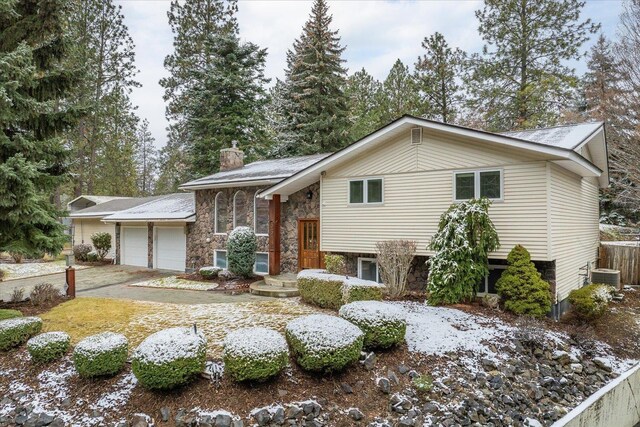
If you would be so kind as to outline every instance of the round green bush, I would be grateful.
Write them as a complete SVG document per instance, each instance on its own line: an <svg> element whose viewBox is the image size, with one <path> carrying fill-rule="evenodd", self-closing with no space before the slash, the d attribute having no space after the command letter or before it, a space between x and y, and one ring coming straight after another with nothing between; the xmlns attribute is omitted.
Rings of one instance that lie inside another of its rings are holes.
<svg viewBox="0 0 640 427"><path fill-rule="evenodd" d="M342 370L358 360L363 347L364 333L355 325L341 318L329 315L317 314L298 318L288 323L285 329L285 335L293 356L297 363L305 370L316 372L333 372Z"/></svg>
<svg viewBox="0 0 640 427"><path fill-rule="evenodd" d="M193 328L180 327L160 331L149 336L135 350L132 357L132 370L138 380L145 388L165 390L171 389L185 384L205 370L207 339L200 333L195 332Z"/></svg>
<svg viewBox="0 0 640 427"><path fill-rule="evenodd" d="M228 270L235 274L245 277L252 277L254 266L256 261L257 239L253 230L248 227L236 227L229 235L227 246Z"/></svg>
<svg viewBox="0 0 640 427"><path fill-rule="evenodd" d="M221 268L212 266L207 266L199 269L198 272L203 278L208 279L212 279L218 277L219 273L223 270Z"/></svg>
<svg viewBox="0 0 640 427"><path fill-rule="evenodd" d="M399 306L385 302L375 301L357 301L345 305L340 308L339 315L343 318L359 327L364 333L364 347L369 348L388 348L400 343L404 340L406 329L406 317L403 311Z"/></svg>
<svg viewBox="0 0 640 427"><path fill-rule="evenodd" d="M48 332L36 336L30 339L27 343L27 349L33 361L37 363L46 363L60 358L66 354L70 346L70 336L64 332Z"/></svg>
<svg viewBox="0 0 640 427"><path fill-rule="evenodd" d="M35 334L39 333L42 327L42 320L37 317L17 317L0 321L0 351L6 351L22 344Z"/></svg>
<svg viewBox="0 0 640 427"><path fill-rule="evenodd" d="M9 309L0 309L0 320L4 320L14 318L21 317L23 316L21 312L17 310Z"/></svg>
<svg viewBox="0 0 640 427"><path fill-rule="evenodd" d="M613 287L601 284L591 284L575 290L571 291L568 298L573 310L578 316L584 320L591 321L595 320L605 314L608 308L608 304L612 297L612 293Z"/></svg>
<svg viewBox="0 0 640 427"><path fill-rule="evenodd" d="M115 375L124 367L127 359L128 351L128 341L124 335L111 332L106 332L88 337L79 342L74 349L73 358L75 367L80 376L87 378Z"/></svg>
<svg viewBox="0 0 640 427"><path fill-rule="evenodd" d="M309 269L298 272L297 279L297 286L301 297L304 302L323 308L339 309L345 303L363 300L381 300L385 286L376 282L340 275L328 273L327 271L318 269Z"/></svg>
<svg viewBox="0 0 640 427"><path fill-rule="evenodd" d="M229 373L235 381L264 381L278 374L288 364L289 356L287 344L283 336L274 330L266 328L257 327L239 329L227 335L224 341L224 357L225 371Z"/></svg>

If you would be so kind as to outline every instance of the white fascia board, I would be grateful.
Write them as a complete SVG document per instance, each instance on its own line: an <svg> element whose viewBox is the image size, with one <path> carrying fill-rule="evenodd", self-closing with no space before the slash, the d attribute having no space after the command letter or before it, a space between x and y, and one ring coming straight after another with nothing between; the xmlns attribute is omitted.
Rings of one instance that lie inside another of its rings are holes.
<svg viewBox="0 0 640 427"><path fill-rule="evenodd" d="M258 180L236 181L232 181L221 183L214 183L195 185L188 185L190 186L183 185L177 188L184 191L192 191L205 189L226 188L240 187L249 186L270 185L278 183L287 178L286 176L282 178L268 179Z"/></svg>
<svg viewBox="0 0 640 427"><path fill-rule="evenodd" d="M155 223L164 222L195 222L195 215L192 215L188 217L174 218L110 218L108 217L103 219L102 222L107 223L123 222L130 223L146 223L151 222Z"/></svg>

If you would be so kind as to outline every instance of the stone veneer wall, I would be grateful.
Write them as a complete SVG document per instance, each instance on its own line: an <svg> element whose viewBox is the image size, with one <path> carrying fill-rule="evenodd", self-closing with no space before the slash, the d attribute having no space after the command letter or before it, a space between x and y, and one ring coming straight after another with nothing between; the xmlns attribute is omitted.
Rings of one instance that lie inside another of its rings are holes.
<svg viewBox="0 0 640 427"><path fill-rule="evenodd" d="M187 268L193 270L213 263L214 249L225 249L228 234L233 228L233 198L237 191L244 191L247 197L247 222L253 229L254 219L254 205L256 192L264 187L235 187L231 188L200 190L196 190L196 222L188 224L187 235ZM283 202L281 208L281 272L297 272L298 261L298 250L297 219L302 218L319 218L319 182L290 196L287 202ZM227 229L225 234L214 234L214 215L215 197L220 191L227 197ZM258 236L258 252L268 252L268 236ZM305 194L311 189L313 193L312 199L308 200Z"/></svg>
<svg viewBox="0 0 640 427"><path fill-rule="evenodd" d="M154 267L153 263L154 257L153 251L154 247L153 243L154 239L153 233L154 229L154 223L150 221L147 225L148 229L148 268L152 268Z"/></svg>

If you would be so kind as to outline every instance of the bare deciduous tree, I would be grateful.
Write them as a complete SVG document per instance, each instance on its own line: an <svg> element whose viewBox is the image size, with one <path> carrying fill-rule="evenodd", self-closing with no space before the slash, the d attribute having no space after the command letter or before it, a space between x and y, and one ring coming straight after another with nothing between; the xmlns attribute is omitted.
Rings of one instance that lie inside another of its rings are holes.
<svg viewBox="0 0 640 427"><path fill-rule="evenodd" d="M404 295L406 288L408 274L417 249L417 242L408 240L392 240L388 241L381 241L376 243L377 259L380 269L380 274L384 283L388 288L391 297L399 297Z"/></svg>

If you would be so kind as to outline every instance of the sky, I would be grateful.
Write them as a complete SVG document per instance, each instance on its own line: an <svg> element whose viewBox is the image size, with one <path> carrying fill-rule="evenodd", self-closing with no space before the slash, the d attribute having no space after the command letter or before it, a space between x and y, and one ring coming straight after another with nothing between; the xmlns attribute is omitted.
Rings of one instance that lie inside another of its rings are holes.
<svg viewBox="0 0 640 427"><path fill-rule="evenodd" d="M422 53L421 41L436 31L443 34L450 45L471 52L479 52L483 44L477 32L478 25L474 12L482 7L482 2L473 0L429 0L399 1L340 0L328 2L333 19L332 28L337 30L346 49L343 55L350 74L364 67L375 78L383 80L398 57L410 67ZM166 15L170 5L170 0L115 0L122 6L126 24L136 46L136 64L140 71L137 77L143 86L133 90L132 103L138 106L138 117L147 119L158 148L165 146L167 125L162 87L157 82L167 74L163 64L164 58L173 51L173 38ZM240 0L238 18L241 38L268 49L265 75L272 79L283 77L286 53L300 33L310 13L312 0ZM602 24L601 32L611 38L615 37L618 18L622 10L622 2L614 0L587 0L582 16ZM572 64L580 74L584 72L585 60ZM592 40L582 47L587 50L596 37L592 35Z"/></svg>

